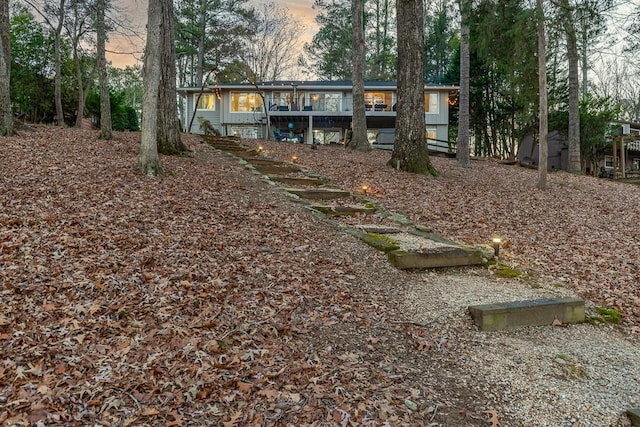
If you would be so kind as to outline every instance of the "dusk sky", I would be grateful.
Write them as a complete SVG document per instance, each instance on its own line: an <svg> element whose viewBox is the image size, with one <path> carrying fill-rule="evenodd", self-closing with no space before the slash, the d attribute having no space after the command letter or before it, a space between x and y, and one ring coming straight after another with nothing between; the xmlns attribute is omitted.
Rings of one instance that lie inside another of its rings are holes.
<svg viewBox="0 0 640 427"><path fill-rule="evenodd" d="M289 9L291 13L306 29L302 39L300 45L311 40L317 29L314 19L316 11L312 9L314 0L273 0L277 6ZM113 37L108 49L122 54L108 54L108 59L115 67L124 67L128 65L133 65L141 58L144 41L137 44L132 43L131 41ZM146 22L147 4L147 0L118 0L119 6L121 13L130 19L132 24L138 27L141 32L144 32ZM249 0L254 5L259 6L263 0Z"/></svg>

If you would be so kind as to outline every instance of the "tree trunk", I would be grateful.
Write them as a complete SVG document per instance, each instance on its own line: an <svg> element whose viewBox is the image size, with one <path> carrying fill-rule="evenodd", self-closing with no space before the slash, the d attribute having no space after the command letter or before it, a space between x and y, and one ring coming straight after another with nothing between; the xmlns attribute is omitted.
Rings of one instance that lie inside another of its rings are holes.
<svg viewBox="0 0 640 427"><path fill-rule="evenodd" d="M538 67L539 85L539 145L538 176L537 187L542 190L546 189L547 172L548 142L547 138L548 134L548 117L547 94L547 88L545 34L544 12L543 7L542 0L536 0L537 18Z"/></svg>
<svg viewBox="0 0 640 427"><path fill-rule="evenodd" d="M568 69L569 87L569 127L568 131L569 157L569 171L573 173L581 173L580 128L579 101L579 69L578 71L579 57L576 33L573 20L573 12L568 0L564 0L562 4L564 9L564 23L567 40Z"/></svg>
<svg viewBox="0 0 640 427"><path fill-rule="evenodd" d="M364 95L364 73L365 51L364 28L363 18L364 12L364 0L352 0L353 43L352 54L353 105L352 132L352 137L347 147L360 151L369 151L371 148L367 136L367 128Z"/></svg>
<svg viewBox="0 0 640 427"><path fill-rule="evenodd" d="M10 31L8 2L4 1L0 3L0 136L8 136L14 134L14 126L10 95L10 74L11 62L10 39Z"/></svg>
<svg viewBox="0 0 640 427"><path fill-rule="evenodd" d="M471 168L470 160L469 135L470 112L469 108L470 90L470 64L469 41L470 31L468 23L468 5L466 0L459 0L459 5L461 16L460 74L459 116L458 131L456 149L456 157L458 166L465 168Z"/></svg>
<svg viewBox="0 0 640 427"><path fill-rule="evenodd" d="M392 156L388 164L393 167L409 172L433 175L438 174L430 162L425 135L425 113L423 48L424 42L424 11L423 0L397 0L398 56L398 93L396 127L396 137Z"/></svg>
<svg viewBox="0 0 640 427"><path fill-rule="evenodd" d="M104 19L106 6L105 0L97 0L96 7L97 54L100 90L100 138L107 140L112 139L112 129L111 108L106 63L105 51L106 31Z"/></svg>
<svg viewBox="0 0 640 427"><path fill-rule="evenodd" d="M60 6L58 12L58 24L55 30L54 53L54 66L55 70L54 87L54 98L56 109L56 116L55 121L58 126L64 126L64 116L62 104L62 87L61 64L62 61L61 56L61 34L64 23L65 9L65 0L60 0Z"/></svg>
<svg viewBox="0 0 640 427"><path fill-rule="evenodd" d="M82 75L82 68L79 57L78 52L78 46L74 41L73 54L73 59L75 64L76 70L77 89L78 95L78 101L76 118L76 122L75 126L78 128L82 128L82 121L84 110L84 81Z"/></svg>
<svg viewBox="0 0 640 427"><path fill-rule="evenodd" d="M163 9L160 1L150 1L148 7L147 38L144 57L143 86L143 107L141 133L141 142L137 167L144 175L155 176L161 174L161 169L157 147L158 101L158 94L161 81L161 40Z"/></svg>
<svg viewBox="0 0 640 427"><path fill-rule="evenodd" d="M161 25L160 54L161 78L158 94L158 151L163 154L178 154L187 150L181 141L177 105L176 85L175 38L173 20L173 0L157 0L160 4L162 15Z"/></svg>
<svg viewBox="0 0 640 427"><path fill-rule="evenodd" d="M198 7L199 19L199 25L198 44L197 53L196 76L196 86L202 86L203 84L205 53L206 24L207 23L206 18L207 15L206 10L206 0L198 0L199 8Z"/></svg>

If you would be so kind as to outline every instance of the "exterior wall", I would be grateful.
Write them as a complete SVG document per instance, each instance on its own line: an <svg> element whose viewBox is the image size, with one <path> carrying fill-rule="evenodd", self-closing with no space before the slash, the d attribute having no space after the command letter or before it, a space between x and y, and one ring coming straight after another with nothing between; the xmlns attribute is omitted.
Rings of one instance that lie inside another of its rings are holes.
<svg viewBox="0 0 640 427"><path fill-rule="evenodd" d="M196 112L191 129L191 132L197 134L202 134L205 132L201 127L201 123L206 119L212 126L220 132L222 128L221 121L221 105L220 101L214 97L215 101L215 110L198 109ZM181 120L183 128L186 132L188 130L189 124L193 116L195 102L198 96L198 93L191 93L186 96L185 105Z"/></svg>

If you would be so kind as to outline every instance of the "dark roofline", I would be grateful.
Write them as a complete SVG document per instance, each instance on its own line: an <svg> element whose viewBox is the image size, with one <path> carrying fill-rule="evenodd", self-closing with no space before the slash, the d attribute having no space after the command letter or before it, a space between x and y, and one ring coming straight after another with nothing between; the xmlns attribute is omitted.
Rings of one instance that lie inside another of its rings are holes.
<svg viewBox="0 0 640 427"><path fill-rule="evenodd" d="M352 81L348 80L336 81L311 81L289 80L280 80L276 81L269 81L258 83L259 88L267 90L271 88L290 88L294 86L299 90L310 89L335 88L336 89L349 89L353 87ZM230 89L236 89L255 88L254 84L245 82L246 83L221 83L206 87L204 90L213 88ZM370 88L378 88L397 89L397 81L364 81L365 89ZM431 84L424 82L425 88L458 90L460 86L439 84ZM179 88L179 91L188 92L196 92L201 89L198 87L187 87L185 88Z"/></svg>

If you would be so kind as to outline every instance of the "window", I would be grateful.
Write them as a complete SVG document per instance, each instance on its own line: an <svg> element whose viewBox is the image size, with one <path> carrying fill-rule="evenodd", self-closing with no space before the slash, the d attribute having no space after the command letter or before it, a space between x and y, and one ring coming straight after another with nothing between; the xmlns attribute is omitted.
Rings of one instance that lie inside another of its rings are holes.
<svg viewBox="0 0 640 427"><path fill-rule="evenodd" d="M364 96L365 100L365 106L366 110L385 111L391 111L392 105L392 92L365 92Z"/></svg>
<svg viewBox="0 0 640 427"><path fill-rule="evenodd" d="M341 106L342 97L341 93L311 93L309 97L310 101L310 105L313 111L322 111L337 112L341 111L342 105Z"/></svg>
<svg viewBox="0 0 640 427"><path fill-rule="evenodd" d="M240 113L262 111L262 99L259 94L253 93L241 93L231 93L231 112L235 112Z"/></svg>
<svg viewBox="0 0 640 427"><path fill-rule="evenodd" d="M609 169L613 169L614 167L613 160L613 156L605 156L605 168Z"/></svg>
<svg viewBox="0 0 640 427"><path fill-rule="evenodd" d="M430 93L425 93L424 97L425 101L425 112L428 113L433 114L437 114L439 111L438 97L438 93L434 92Z"/></svg>
<svg viewBox="0 0 640 427"><path fill-rule="evenodd" d="M198 100L197 110L215 110L215 95L213 94L203 94L201 95L199 101L198 98L198 94L193 95L197 101Z"/></svg>

